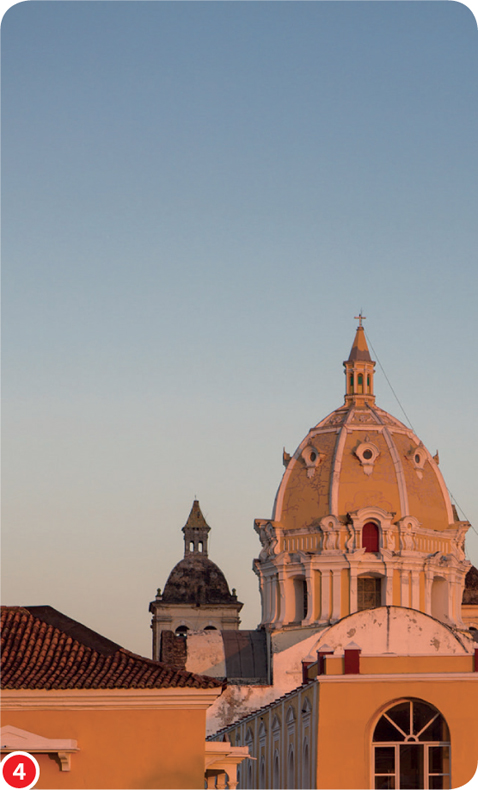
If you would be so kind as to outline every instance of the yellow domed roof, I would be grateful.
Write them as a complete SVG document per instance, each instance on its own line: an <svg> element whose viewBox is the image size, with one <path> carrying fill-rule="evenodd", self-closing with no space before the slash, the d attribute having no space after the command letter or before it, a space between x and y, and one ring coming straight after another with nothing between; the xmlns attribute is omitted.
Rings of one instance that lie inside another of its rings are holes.
<svg viewBox="0 0 478 790"><path fill-rule="evenodd" d="M315 524L326 515L333 515L343 521L347 515L365 507L374 506L393 514L394 523L406 516L415 517L423 529L444 530L455 521L449 496L436 459L432 456L412 430L376 405L373 390L373 370L375 363L371 360L363 328L359 325L349 358L344 364L346 375L345 403L312 428L289 460L276 497L272 518L285 529L298 529Z"/></svg>

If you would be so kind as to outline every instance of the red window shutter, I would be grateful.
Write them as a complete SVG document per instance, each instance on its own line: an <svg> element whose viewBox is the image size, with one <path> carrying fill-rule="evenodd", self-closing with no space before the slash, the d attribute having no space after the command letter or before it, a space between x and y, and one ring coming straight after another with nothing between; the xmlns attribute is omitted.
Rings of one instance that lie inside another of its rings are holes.
<svg viewBox="0 0 478 790"><path fill-rule="evenodd" d="M375 553L379 551L379 532L378 528L376 524L372 522L368 522L363 526L362 535L362 547L365 548L366 552L371 552Z"/></svg>

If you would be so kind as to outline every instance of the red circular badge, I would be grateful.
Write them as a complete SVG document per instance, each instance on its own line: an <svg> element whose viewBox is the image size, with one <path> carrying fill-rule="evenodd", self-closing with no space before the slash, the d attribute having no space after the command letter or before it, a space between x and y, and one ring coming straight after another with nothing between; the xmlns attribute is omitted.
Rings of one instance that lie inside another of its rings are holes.
<svg viewBox="0 0 478 790"><path fill-rule="evenodd" d="M17 751L9 754L4 758L1 764L1 775L6 787L18 790L29 790L35 786L39 778L40 772L38 761L31 754L21 751Z"/></svg>

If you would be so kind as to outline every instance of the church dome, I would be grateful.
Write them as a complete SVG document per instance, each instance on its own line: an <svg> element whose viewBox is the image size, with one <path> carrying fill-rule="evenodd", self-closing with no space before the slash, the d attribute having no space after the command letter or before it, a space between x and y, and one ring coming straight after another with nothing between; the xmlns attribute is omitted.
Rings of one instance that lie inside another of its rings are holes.
<svg viewBox="0 0 478 790"><path fill-rule="evenodd" d="M326 417L310 430L291 458L284 453L284 462L287 466L276 497L272 518L288 531L318 524L323 517L331 515L343 522L356 511L373 506L391 514L395 523L406 517L414 517L422 528L443 531L456 521L446 486L438 466L438 454L433 456L411 429L376 405L373 390L374 364L369 353L363 328L359 325L348 361L344 362L346 378L345 404Z"/></svg>
<svg viewBox="0 0 478 790"><path fill-rule="evenodd" d="M227 581L223 573L217 565L206 557L195 554L191 554L183 559L174 567L169 576L162 595L162 602L167 603L200 605L198 604L207 604L235 603L238 598L230 593Z"/></svg>

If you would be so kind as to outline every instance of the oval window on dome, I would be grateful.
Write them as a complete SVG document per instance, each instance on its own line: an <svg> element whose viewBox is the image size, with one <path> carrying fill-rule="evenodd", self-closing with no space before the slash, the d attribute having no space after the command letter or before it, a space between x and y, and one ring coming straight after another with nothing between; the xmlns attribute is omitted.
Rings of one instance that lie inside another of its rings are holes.
<svg viewBox="0 0 478 790"><path fill-rule="evenodd" d="M317 457L317 454L314 452L313 451L310 455L310 460L314 463Z"/></svg>
<svg viewBox="0 0 478 790"><path fill-rule="evenodd" d="M421 460L421 458L419 454L415 454L415 459L414 459L416 464L420 464Z"/></svg>

